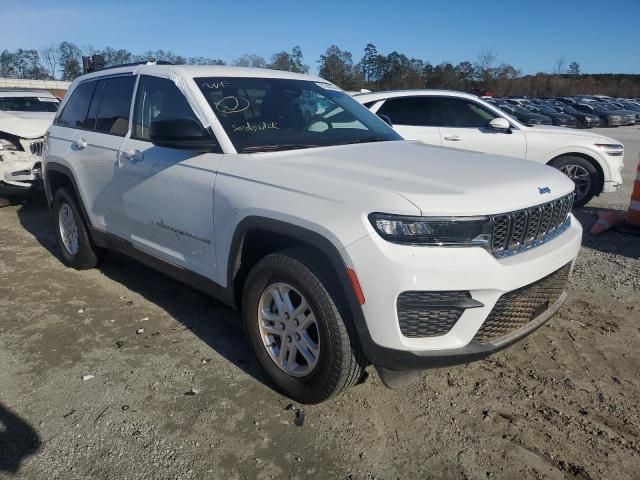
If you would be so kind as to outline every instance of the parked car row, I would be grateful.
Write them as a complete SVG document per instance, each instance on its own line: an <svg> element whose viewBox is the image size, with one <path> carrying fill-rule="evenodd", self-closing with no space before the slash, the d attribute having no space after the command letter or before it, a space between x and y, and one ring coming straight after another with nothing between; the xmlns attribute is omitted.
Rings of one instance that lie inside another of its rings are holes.
<svg viewBox="0 0 640 480"><path fill-rule="evenodd" d="M574 128L611 127L640 124L640 99L628 98L615 98L604 96L582 96L575 97L530 98L526 97L490 98L484 99L528 125L553 125Z"/></svg>
<svg viewBox="0 0 640 480"><path fill-rule="evenodd" d="M356 94L354 98L387 121L406 139L417 140L429 144L502 155L538 162L556 167L572 179L576 185L576 205L583 205L596 195L617 190L622 185L621 172L623 163L624 147L618 141L593 133L550 127L552 120L545 114L534 111L545 112L547 106L533 103L521 105L496 101L486 102L474 95L460 92L437 90L405 90ZM554 118L555 123L564 122L573 126L573 122L586 122L587 115L572 115L558 111Z"/></svg>

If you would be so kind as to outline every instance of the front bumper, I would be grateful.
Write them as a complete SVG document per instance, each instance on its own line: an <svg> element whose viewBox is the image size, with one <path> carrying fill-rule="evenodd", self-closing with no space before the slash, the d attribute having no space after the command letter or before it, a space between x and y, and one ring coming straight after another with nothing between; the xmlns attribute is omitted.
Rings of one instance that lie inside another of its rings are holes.
<svg viewBox="0 0 640 480"><path fill-rule="evenodd" d="M624 151L621 155L615 156L604 154L599 155L603 159L608 170L608 172L605 171L605 176L601 193L610 193L618 191L623 186L622 171L624 164Z"/></svg>
<svg viewBox="0 0 640 480"><path fill-rule="evenodd" d="M41 157L39 156L24 152L2 152L0 155L0 193L5 195L24 194L41 186Z"/></svg>
<svg viewBox="0 0 640 480"><path fill-rule="evenodd" d="M564 291L556 302L545 311L533 319L530 323L495 342L489 343L472 342L468 345L462 348L424 353L420 352L399 352L390 350L386 353L391 357L385 363L376 365L379 374L384 384L389 387L394 388L413 381L415 377L414 372L427 368L435 368L452 366L480 360L504 349L521 340L545 324L559 309L567 299L568 294Z"/></svg>
<svg viewBox="0 0 640 480"><path fill-rule="evenodd" d="M503 295L536 282L565 266L574 262L581 244L582 228L573 217L571 225L564 233L544 244L525 252L499 260L482 248L415 247L392 244L374 235L370 235L343 249L343 257L357 273L366 300L362 308L369 337L362 343L369 361L378 367L391 370L417 369L457 364L476 360L508 346L530 333L544 323L564 303L566 292L545 311L540 313L524 327L500 338L498 342L475 342L474 338L499 300ZM398 296L407 291L439 292L446 291L468 291L481 306L465 310L450 330L444 335L416 338L402 335L396 307Z"/></svg>

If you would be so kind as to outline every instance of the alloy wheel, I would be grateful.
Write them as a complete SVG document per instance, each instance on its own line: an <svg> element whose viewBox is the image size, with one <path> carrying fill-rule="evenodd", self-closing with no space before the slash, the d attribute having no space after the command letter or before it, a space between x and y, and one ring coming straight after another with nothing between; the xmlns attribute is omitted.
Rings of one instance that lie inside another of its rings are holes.
<svg viewBox="0 0 640 480"><path fill-rule="evenodd" d="M310 305L302 294L292 286L286 283L275 283L267 286L260 299L258 306L258 327L263 344L271 360L283 371L289 375L296 377L301 377L310 374L317 364L320 352L320 338L317 319Z"/></svg>
<svg viewBox="0 0 640 480"><path fill-rule="evenodd" d="M591 192L592 184L591 174L582 166L574 164L569 164L561 167L560 171L566 175L574 182L576 191L576 204Z"/></svg>
<svg viewBox="0 0 640 480"><path fill-rule="evenodd" d="M79 247L79 239L78 230L74 214L68 203L62 203L59 208L58 221L60 234L64 247L69 254L74 256L78 253Z"/></svg>

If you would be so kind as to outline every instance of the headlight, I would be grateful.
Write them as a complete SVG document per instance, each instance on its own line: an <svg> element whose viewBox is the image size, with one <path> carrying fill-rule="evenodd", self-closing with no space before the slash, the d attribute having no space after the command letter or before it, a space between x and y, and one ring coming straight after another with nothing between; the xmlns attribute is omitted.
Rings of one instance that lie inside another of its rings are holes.
<svg viewBox="0 0 640 480"><path fill-rule="evenodd" d="M596 147L607 150L623 150L624 146L621 144L594 144Z"/></svg>
<svg viewBox="0 0 640 480"><path fill-rule="evenodd" d="M381 237L390 242L408 244L463 246L489 246L491 237L491 223L489 218L484 216L468 217L408 217L378 213L371 213L369 217L370 222Z"/></svg>
<svg viewBox="0 0 640 480"><path fill-rule="evenodd" d="M611 156L622 156L624 152L624 148L622 144L593 144L597 147L603 150L607 154Z"/></svg>
<svg viewBox="0 0 640 480"><path fill-rule="evenodd" d="M6 139L0 139L0 151L16 151L20 149L12 142Z"/></svg>

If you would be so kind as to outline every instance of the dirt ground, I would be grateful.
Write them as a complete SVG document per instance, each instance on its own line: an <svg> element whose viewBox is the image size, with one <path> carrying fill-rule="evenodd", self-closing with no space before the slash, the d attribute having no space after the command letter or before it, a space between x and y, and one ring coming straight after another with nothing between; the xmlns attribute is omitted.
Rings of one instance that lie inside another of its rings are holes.
<svg viewBox="0 0 640 480"><path fill-rule="evenodd" d="M189 288L124 257L112 254L99 270L79 272L65 268L60 261L45 206L36 204L0 208L0 478L59 479L133 479L304 478L375 479L440 478L527 478L638 479L640 457L640 238L612 232L596 238L587 235L572 278L569 301L553 319L525 340L489 359L468 365L424 372L421 381L396 391L385 388L372 368L368 380L338 399L318 406L303 406L304 418L273 387L254 361L237 323L237 314ZM639 128L603 130L627 144L626 188L619 194L603 196L577 213L586 228L594 221L595 207L628 204L631 180L640 147Z"/></svg>

